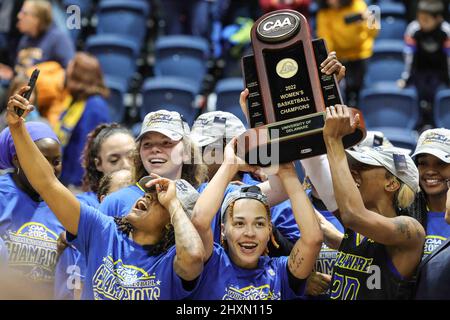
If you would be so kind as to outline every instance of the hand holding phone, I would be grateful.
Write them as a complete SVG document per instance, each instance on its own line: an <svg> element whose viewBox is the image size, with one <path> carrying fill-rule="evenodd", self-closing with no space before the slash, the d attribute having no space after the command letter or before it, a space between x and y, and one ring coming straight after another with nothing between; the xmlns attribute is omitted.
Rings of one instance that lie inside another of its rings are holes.
<svg viewBox="0 0 450 320"><path fill-rule="evenodd" d="M22 96L28 100L29 100L34 89L37 79L39 75L40 71L39 69L35 69L32 74L28 83L28 85L30 88L29 90L22 94ZM25 110L16 107L15 110L16 114L20 117L23 115L24 111Z"/></svg>

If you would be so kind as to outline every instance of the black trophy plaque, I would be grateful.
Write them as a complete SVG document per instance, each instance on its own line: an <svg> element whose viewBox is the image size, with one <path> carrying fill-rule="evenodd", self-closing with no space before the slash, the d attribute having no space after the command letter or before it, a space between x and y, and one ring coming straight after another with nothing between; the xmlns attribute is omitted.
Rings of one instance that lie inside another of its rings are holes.
<svg viewBox="0 0 450 320"><path fill-rule="evenodd" d="M251 31L251 37L254 55L243 56L242 63L245 85L249 90L247 119L251 128L238 138L238 155L245 159L247 163L265 166L293 161L326 153L322 132L325 120L325 107L343 103L335 75L322 75L319 64L327 58L327 50L323 39L311 40L309 28L306 18L298 12L291 10L279 10L265 15L256 21ZM360 114L360 125L354 133L345 137L343 141L346 148L354 145L361 141L366 135L363 117L359 110L349 108L353 115Z"/></svg>

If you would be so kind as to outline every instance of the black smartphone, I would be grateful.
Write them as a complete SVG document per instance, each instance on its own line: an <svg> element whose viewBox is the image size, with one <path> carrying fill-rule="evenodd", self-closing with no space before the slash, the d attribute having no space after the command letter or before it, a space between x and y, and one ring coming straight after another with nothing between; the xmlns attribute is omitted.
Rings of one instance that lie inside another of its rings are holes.
<svg viewBox="0 0 450 320"><path fill-rule="evenodd" d="M28 100L30 99L32 92L34 89L37 79L39 75L40 71L39 69L35 69L32 74L28 83L28 86L31 88L21 95ZM25 110L16 107L15 110L16 113L19 117L23 115L24 111Z"/></svg>
<svg viewBox="0 0 450 320"><path fill-rule="evenodd" d="M357 22L363 20L363 17L361 13L356 13L358 14L352 14L345 16L344 20L346 24L349 24Z"/></svg>

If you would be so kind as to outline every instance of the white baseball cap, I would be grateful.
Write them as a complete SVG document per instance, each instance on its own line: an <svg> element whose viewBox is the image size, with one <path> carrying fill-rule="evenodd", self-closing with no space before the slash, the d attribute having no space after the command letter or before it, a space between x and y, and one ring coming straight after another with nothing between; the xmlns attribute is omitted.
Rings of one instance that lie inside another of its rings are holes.
<svg viewBox="0 0 450 320"><path fill-rule="evenodd" d="M393 146L392 144L384 134L383 132L379 131L367 131L367 133L365 139L358 144L358 146L363 147L362 146L375 147L383 145L384 146Z"/></svg>
<svg viewBox="0 0 450 320"><path fill-rule="evenodd" d="M145 117L142 125L140 133L136 140L141 139L143 135L149 132L157 132L162 134L168 137L172 140L177 141L181 140L185 135L189 135L189 128L188 124L184 121L182 117L178 112L165 110L159 110L157 111L148 113Z"/></svg>
<svg viewBox="0 0 450 320"><path fill-rule="evenodd" d="M446 163L450 163L450 130L443 128L437 128L435 129L430 129L423 132L420 136L415 150L412 156L413 158L420 154L430 154L435 156L441 160Z"/></svg>
<svg viewBox="0 0 450 320"><path fill-rule="evenodd" d="M205 113L199 116L193 124L190 137L199 147L203 147L213 143L222 138L230 139L243 133L247 130L241 120L232 113L219 111Z"/></svg>
<svg viewBox="0 0 450 320"><path fill-rule="evenodd" d="M357 147L352 150L346 150L347 154L352 158L358 162L369 165L383 167L400 180L411 188L415 192L419 190L419 175L418 170L414 162L407 152L403 149L389 146L380 146L372 148L365 146Z"/></svg>

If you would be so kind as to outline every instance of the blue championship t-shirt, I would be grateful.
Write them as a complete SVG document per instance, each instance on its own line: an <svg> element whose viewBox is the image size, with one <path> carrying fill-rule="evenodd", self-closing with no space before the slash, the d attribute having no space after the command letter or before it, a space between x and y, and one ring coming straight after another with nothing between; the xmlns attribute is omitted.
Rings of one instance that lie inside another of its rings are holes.
<svg viewBox="0 0 450 320"><path fill-rule="evenodd" d="M55 270L54 298L58 300L71 300L75 299L75 290L81 290L85 277L85 273L86 263L84 258L78 250L72 246L68 246L63 252L59 258Z"/></svg>
<svg viewBox="0 0 450 320"><path fill-rule="evenodd" d="M28 278L34 281L49 292L52 292L53 286L57 252L57 239L60 233L64 230L62 226L48 206L43 202L35 202L25 193L17 187L10 174L0 175L0 235L8 249L9 257L9 266L15 270L19 270Z"/></svg>
<svg viewBox="0 0 450 320"><path fill-rule="evenodd" d="M139 245L130 239L118 229L114 219L101 213L96 209L81 203L78 233L75 239L68 233L68 237L86 259L86 275L81 299L112 300L176 300L185 298L192 292L186 291L183 287L181 278L175 273L173 265L176 252L174 246L164 253L157 256L150 256L148 250L143 246Z"/></svg>
<svg viewBox="0 0 450 320"><path fill-rule="evenodd" d="M298 292L294 292L289 285L287 265L288 261L288 257L269 258L268 256L264 256L260 257L257 268L253 269L243 269L233 264L225 250L219 244L214 244L213 252L203 271L197 290L194 291L191 299L198 300L277 300L294 299L299 298L304 294L306 280Z"/></svg>
<svg viewBox="0 0 450 320"><path fill-rule="evenodd" d="M54 286L55 290L55 299L62 300L71 300L75 298L74 291L76 289L80 289L83 282L84 282L85 268L86 263L84 258L78 250L73 246L68 246L63 252L58 259L55 271L55 282ZM100 204L95 193L90 191L75 195L79 201L97 209Z"/></svg>
<svg viewBox="0 0 450 320"><path fill-rule="evenodd" d="M98 208L100 205L100 203L95 193L91 191L87 191L89 192L84 192L76 195L77 198L82 202L95 208Z"/></svg>
<svg viewBox="0 0 450 320"><path fill-rule="evenodd" d="M428 212L427 219L427 224L426 237L424 247L424 253L423 258L427 257L431 253L449 238L450 234L450 225L446 223L445 218L445 212Z"/></svg>

